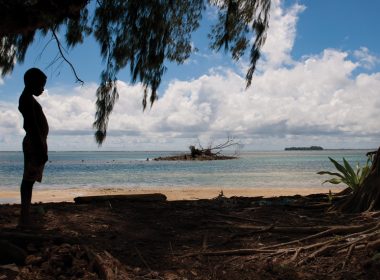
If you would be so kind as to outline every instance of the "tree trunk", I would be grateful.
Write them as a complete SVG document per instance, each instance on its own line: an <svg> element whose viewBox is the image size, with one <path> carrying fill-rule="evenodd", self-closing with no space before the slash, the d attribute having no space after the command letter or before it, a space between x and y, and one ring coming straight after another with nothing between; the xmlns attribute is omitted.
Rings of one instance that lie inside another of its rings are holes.
<svg viewBox="0 0 380 280"><path fill-rule="evenodd" d="M336 204L332 209L340 210L344 212L348 212L355 213L359 212L368 211L380 210L380 147L374 157L370 173L369 173L368 177L364 180L363 185L346 198Z"/></svg>

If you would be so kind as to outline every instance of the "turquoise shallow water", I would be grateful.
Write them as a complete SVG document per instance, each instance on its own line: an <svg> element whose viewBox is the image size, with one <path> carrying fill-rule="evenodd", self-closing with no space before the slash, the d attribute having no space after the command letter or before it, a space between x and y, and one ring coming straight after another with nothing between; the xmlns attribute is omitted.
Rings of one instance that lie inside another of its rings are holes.
<svg viewBox="0 0 380 280"><path fill-rule="evenodd" d="M323 151L306 151L242 152L237 160L190 162L145 161L149 158L171 155L179 152L49 152L49 161L46 166L42 184L38 184L38 188L42 189L75 188L81 187L92 188L105 188L174 187L221 187L282 188L292 187L309 188L321 187L321 182L329 177L315 174L321 170L335 170L328 159L328 155L341 162L343 156L352 164L364 164L366 160L366 150L325 150ZM18 189L23 171L23 157L22 152L0 152L0 190L13 189ZM330 188L329 184L325 184L326 190Z"/></svg>

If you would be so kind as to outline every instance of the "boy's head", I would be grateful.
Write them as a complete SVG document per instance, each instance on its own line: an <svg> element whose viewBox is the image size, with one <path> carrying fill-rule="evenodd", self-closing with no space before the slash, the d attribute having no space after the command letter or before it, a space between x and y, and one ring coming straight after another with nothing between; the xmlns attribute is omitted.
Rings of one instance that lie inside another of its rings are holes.
<svg viewBox="0 0 380 280"><path fill-rule="evenodd" d="M40 96L44 90L44 87L46 83L47 77L40 69L36 68L32 68L28 70L27 70L24 75L24 83L26 88L32 91L33 95Z"/></svg>

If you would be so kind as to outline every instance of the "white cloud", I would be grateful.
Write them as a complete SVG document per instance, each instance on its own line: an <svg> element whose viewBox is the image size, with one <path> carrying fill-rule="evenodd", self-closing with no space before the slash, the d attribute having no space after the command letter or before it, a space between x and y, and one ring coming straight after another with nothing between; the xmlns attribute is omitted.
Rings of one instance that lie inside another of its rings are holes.
<svg viewBox="0 0 380 280"><path fill-rule="evenodd" d="M6 129L10 132L14 133L18 133L22 125L21 123L20 125L20 120L17 107L16 105L11 103L5 102L1 102L0 105L0 112L1 128Z"/></svg>
<svg viewBox="0 0 380 280"><path fill-rule="evenodd" d="M70 90L71 94L66 93L67 90L57 89L49 89L42 95L38 98L38 102L42 105L44 111L47 116L50 130L50 134L64 135L65 134L90 134L92 131L92 124L95 112L94 108L96 85L97 84L90 84L83 87L77 87Z"/></svg>
<svg viewBox="0 0 380 280"><path fill-rule="evenodd" d="M296 24L298 19L298 15L305 9L305 6L298 4L293 4L290 8L285 10L282 5L282 0L273 0L272 4L270 16L269 28L266 42L262 50L265 63L265 67L269 67L269 68L282 66L284 64L291 64L292 60L290 53L292 49L296 35Z"/></svg>
<svg viewBox="0 0 380 280"><path fill-rule="evenodd" d="M371 69L379 63L380 63L380 58L375 56L370 53L369 49L365 47L361 47L359 50L355 50L353 53L354 57L359 60L360 65L365 68L369 70Z"/></svg>

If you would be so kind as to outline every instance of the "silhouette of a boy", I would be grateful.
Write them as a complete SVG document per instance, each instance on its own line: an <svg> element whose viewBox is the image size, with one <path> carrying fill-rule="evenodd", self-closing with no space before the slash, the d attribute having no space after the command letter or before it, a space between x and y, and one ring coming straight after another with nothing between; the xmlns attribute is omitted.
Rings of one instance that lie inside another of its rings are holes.
<svg viewBox="0 0 380 280"><path fill-rule="evenodd" d="M19 99L19 109L24 119L23 127L26 133L22 144L24 156L24 172L20 190L21 196L21 211L19 223L22 226L30 225L30 209L33 185L36 181L41 182L45 164L48 159L47 137L49 130L48 123L41 106L35 99L33 96L39 96L43 93L47 78L45 74L38 68L31 68L24 73L24 81L25 87Z"/></svg>

